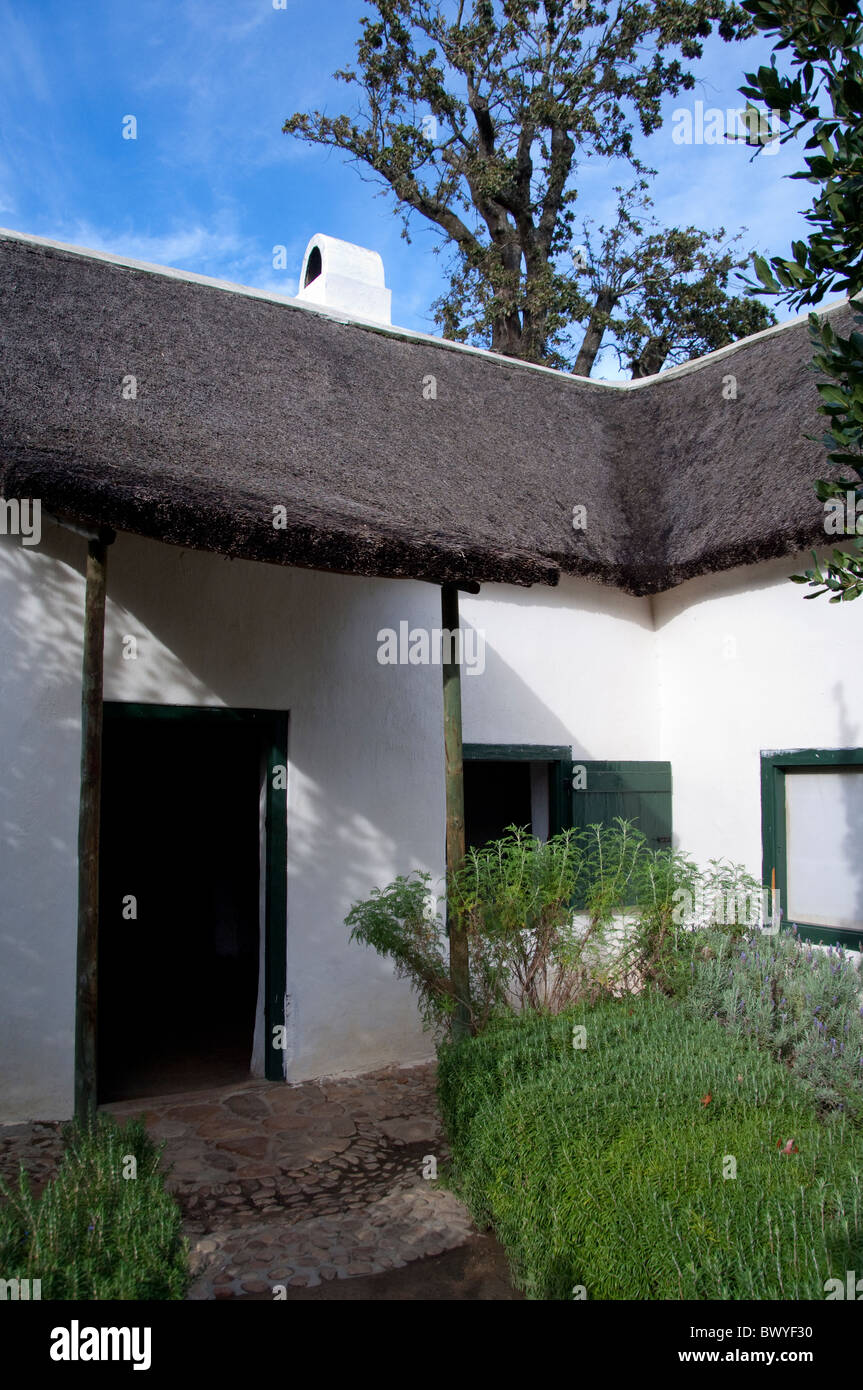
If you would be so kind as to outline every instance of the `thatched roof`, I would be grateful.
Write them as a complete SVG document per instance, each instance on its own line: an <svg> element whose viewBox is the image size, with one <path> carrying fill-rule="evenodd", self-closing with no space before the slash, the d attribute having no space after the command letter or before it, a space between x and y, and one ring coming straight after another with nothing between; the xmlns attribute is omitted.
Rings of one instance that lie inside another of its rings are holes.
<svg viewBox="0 0 863 1390"><path fill-rule="evenodd" d="M561 571L588 575L636 593L657 592L695 574L799 549L825 536L811 481L824 471L823 448L802 438L821 430L806 322L765 333L633 388L586 381L417 335L343 320L290 301L5 233L0 236L0 495L39 498L48 510L89 527L102 526L232 556L367 575L555 584ZM722 383L730 372L737 377L737 400L723 400ZM573 506L587 507L587 530L572 529ZM273 527L275 507L286 508L287 529ZM137 398L124 399L123 381L136 377ZM436 399L428 399L428 377L436 378Z"/></svg>

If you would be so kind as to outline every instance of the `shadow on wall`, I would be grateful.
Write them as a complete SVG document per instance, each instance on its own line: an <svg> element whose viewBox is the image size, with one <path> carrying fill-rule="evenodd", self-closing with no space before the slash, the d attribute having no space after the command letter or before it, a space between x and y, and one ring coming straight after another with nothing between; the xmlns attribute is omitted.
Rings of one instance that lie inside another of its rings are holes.
<svg viewBox="0 0 863 1390"><path fill-rule="evenodd" d="M392 1034L417 1035L417 1009L406 985L393 986L391 966L348 942L343 920L351 902L414 867L442 875L444 859L444 796L440 667L378 664L378 631L407 619L414 625L440 626L439 589L412 581L370 580L224 559L121 534L109 552L105 698L167 704L211 704L290 711L288 971L303 983L294 1018L305 1056L323 1057L328 1048L363 1066L380 1045L382 1014ZM19 890L5 895L4 966L28 1047L63 1046L70 1078L74 993L81 638L85 541L48 525L38 555L4 547L7 582L15 591L5 608L10 655L1 677L8 739L2 783L5 881ZM571 745L586 759L590 751L494 649L487 649L484 673L464 679L484 683L483 707L518 712L512 741ZM137 638L136 660L123 660L125 636ZM566 607L563 595L543 591L542 604ZM507 589L506 600L528 601Z"/></svg>
<svg viewBox="0 0 863 1390"><path fill-rule="evenodd" d="M409 581L370 580L221 559L123 536L112 554L109 583L112 606L106 691L110 698L178 703L200 702L290 710L289 777L288 991L298 982L291 1009L303 1056L320 1055L328 1048L344 1057L380 1052L381 1023L412 1036L418 1028L415 1002L406 984L394 986L391 965L348 941L343 919L352 902L415 867L442 876L445 844L441 667L379 664L378 631L406 619L413 625L440 626L440 599L437 587ZM572 736L494 652L487 652L485 672L464 681L490 682L501 702L523 711L522 741L568 743ZM124 663L119 656L123 633L140 633L138 661Z"/></svg>
<svg viewBox="0 0 863 1390"><path fill-rule="evenodd" d="M685 581L651 598L655 629L659 631L687 610L698 604L718 597L727 598L747 596L774 588L778 582L789 579L789 575L802 571L804 558L811 564L809 551L702 575ZM789 591L801 598L800 591L789 583Z"/></svg>
<svg viewBox="0 0 863 1390"><path fill-rule="evenodd" d="M77 895L77 827L80 768L80 727L84 541L47 526L41 548L27 548L11 538L0 543L0 742L3 774L0 783L0 841L2 894L0 992L0 1119L19 1119L24 1114L59 1116L68 1114L72 1086Z"/></svg>
<svg viewBox="0 0 863 1390"><path fill-rule="evenodd" d="M379 880L369 874L376 861L419 865L443 858L443 772L441 667L378 664L378 631L407 619L412 626L440 626L439 591L433 586L410 581L372 580L223 559L124 537L124 553L113 555L109 579L110 598L125 614L112 613L106 643L114 649L106 665L106 695L114 699L195 702L290 710L290 771L302 787L303 825L292 827L291 863L317 885L329 884L336 861L343 889L355 896ZM463 678L464 687L475 681L494 691L494 704L519 711L519 741L570 744L574 734L496 652L487 648L484 673ZM124 663L118 656L123 631L143 630L137 662ZM433 843L429 842L430 797L440 824ZM159 645L157 662L147 671L147 646Z"/></svg>
<svg viewBox="0 0 863 1390"><path fill-rule="evenodd" d="M859 806L850 795L847 784L843 783L843 798L845 802L846 830L842 840L843 862L849 875L856 881L854 914L857 921L863 922L863 861L860 854L860 825L855 819ZM837 681L833 687L833 694L838 710L838 723L841 748L858 748L860 741L859 724L852 724L848 716L842 683ZM856 774L863 778L863 768Z"/></svg>

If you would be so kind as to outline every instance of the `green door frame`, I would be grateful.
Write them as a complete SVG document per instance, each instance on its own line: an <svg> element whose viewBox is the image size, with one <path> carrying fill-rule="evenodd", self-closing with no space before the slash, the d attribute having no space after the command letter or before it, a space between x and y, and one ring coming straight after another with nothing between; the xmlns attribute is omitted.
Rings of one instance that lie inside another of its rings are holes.
<svg viewBox="0 0 863 1390"><path fill-rule="evenodd" d="M277 769L287 769L288 743L288 716L286 712L216 706L184 706L106 701L103 708L105 725L146 719L193 723L209 726L239 723L259 729L266 768L265 831L265 864L261 866L265 877L265 954L264 971L265 1075L268 1080L284 1080L284 1051L273 1047L274 1029L285 1027L285 1001L287 990L287 795L285 787L274 788Z"/></svg>
<svg viewBox="0 0 863 1390"><path fill-rule="evenodd" d="M814 749L761 751L761 798L762 814L763 884L779 890L783 916L787 911L786 774L796 769L863 767L863 749ZM848 949L863 950L863 933L857 933L849 928L835 928L796 922L801 939L819 943L845 945Z"/></svg>
<svg viewBox="0 0 863 1390"><path fill-rule="evenodd" d="M471 744L465 743L463 749L463 760L547 762L552 764L549 821L549 835L553 836L571 825L571 807L569 803L567 769L572 760L572 746L526 745Z"/></svg>

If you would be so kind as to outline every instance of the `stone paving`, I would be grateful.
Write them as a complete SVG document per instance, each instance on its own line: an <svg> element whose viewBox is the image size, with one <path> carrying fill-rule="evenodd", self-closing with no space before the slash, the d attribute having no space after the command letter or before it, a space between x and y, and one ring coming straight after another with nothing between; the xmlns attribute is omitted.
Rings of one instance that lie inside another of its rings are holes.
<svg viewBox="0 0 863 1390"><path fill-rule="evenodd" d="M55 1173L62 1154L61 1124L57 1122L35 1122L0 1126L0 1175L10 1187L17 1189L20 1165L24 1167L29 1175L31 1190L38 1196L47 1182Z"/></svg>
<svg viewBox="0 0 863 1390"><path fill-rule="evenodd" d="M152 1137L165 1141L164 1162L170 1169L167 1184L182 1206L193 1271L192 1299L222 1299L287 1287L311 1287L324 1281L379 1273L466 1244L476 1232L462 1203L427 1175L448 1157L436 1111L433 1065L386 1069L354 1078L289 1085L254 1081L210 1091L108 1105L103 1109L119 1117L142 1116ZM60 1153L59 1126L37 1125L0 1128L0 1170L7 1179L15 1176L19 1159L33 1172L39 1186L50 1173Z"/></svg>

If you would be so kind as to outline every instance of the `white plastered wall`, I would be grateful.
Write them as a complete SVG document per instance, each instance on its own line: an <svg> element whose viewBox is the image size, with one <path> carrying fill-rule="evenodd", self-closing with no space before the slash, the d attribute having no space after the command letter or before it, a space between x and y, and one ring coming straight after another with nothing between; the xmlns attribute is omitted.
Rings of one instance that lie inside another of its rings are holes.
<svg viewBox="0 0 863 1390"><path fill-rule="evenodd" d="M114 700L289 710L288 829L288 1077L297 1080L430 1056L432 1040L421 1030L412 993L373 952L350 943L343 919L352 901L416 867L441 876L444 856L441 668L378 663L378 631L404 621L429 628L440 627L440 591L429 583L362 579L235 561L121 535L109 551L105 697ZM85 540L46 524L38 552L6 539L0 548L0 667L2 671L3 933L0 978L0 1120L66 1117L72 1101L81 648ZM660 715L649 671L653 658L649 604L582 581L566 580L558 590L488 586L478 598L463 597L463 620L485 633L485 672L463 678L466 739L470 741L559 744L593 757L655 757ZM123 659L126 636L136 637L137 657Z"/></svg>
<svg viewBox="0 0 863 1390"><path fill-rule="evenodd" d="M105 698L170 704L218 704L289 711L288 872L289 1076L292 1080L421 1059L432 1051L408 987L374 953L349 942L343 919L351 902L412 868L442 873L444 818L440 667L378 664L378 631L406 620L413 626L440 626L439 590L422 583L362 579L240 562L120 536L110 551ZM468 742L563 745L586 758L671 759L674 778L675 842L699 859L726 856L761 872L759 751L766 748L859 746L863 741L863 669L855 608L803 602L801 590L786 581L803 557L694 580L654 599L635 599L603 586L566 578L557 589L486 586L478 597L462 595L462 621L484 634L484 671L463 676L464 734ZM71 1112L76 907L83 539L46 525L38 549L4 538L0 544L0 805L2 809L0 958L0 1120L64 1117ZM122 659L125 635L136 636L137 660Z"/></svg>
<svg viewBox="0 0 863 1390"><path fill-rule="evenodd" d="M437 871L443 856L443 783L439 761L442 700L438 673L415 667L383 668L376 661L376 633L392 616L439 623L436 590L427 585L357 579L237 562L120 535L109 551L105 665L105 699L168 704L211 704L289 710L288 873L289 1076L293 1079L417 1060L431 1055L431 1038L421 1030L412 993L373 952L349 942L343 919L352 901L412 867ZM72 1102L80 708L83 539L46 525L38 552L5 540L0 548L0 745L3 751L1 872L3 892L0 974L0 1121L69 1116ZM136 637L137 659L123 660L124 636Z"/></svg>
<svg viewBox="0 0 863 1390"><path fill-rule="evenodd" d="M662 725L659 755L673 764L675 843L701 861L721 857L745 864L752 873L761 878L760 754L762 750L857 747L863 745L863 646L858 605L829 605L824 597L805 602L806 589L788 582L788 575L801 572L812 560L803 555L694 579L652 599L658 656Z"/></svg>
<svg viewBox="0 0 863 1390"><path fill-rule="evenodd" d="M80 734L83 583L75 567L86 541L55 532L50 544L45 526L40 547L24 548L18 541L0 537L0 1120L68 1118L72 1110L77 896L77 827L80 775Z"/></svg>
<svg viewBox="0 0 863 1390"><path fill-rule="evenodd" d="M485 633L486 663L483 675L464 675L462 682L465 742L572 746L575 757L622 760L659 758L660 717L656 673L658 669L649 599L634 598L609 587L566 576L557 587L484 586L479 596L461 596L461 621Z"/></svg>

